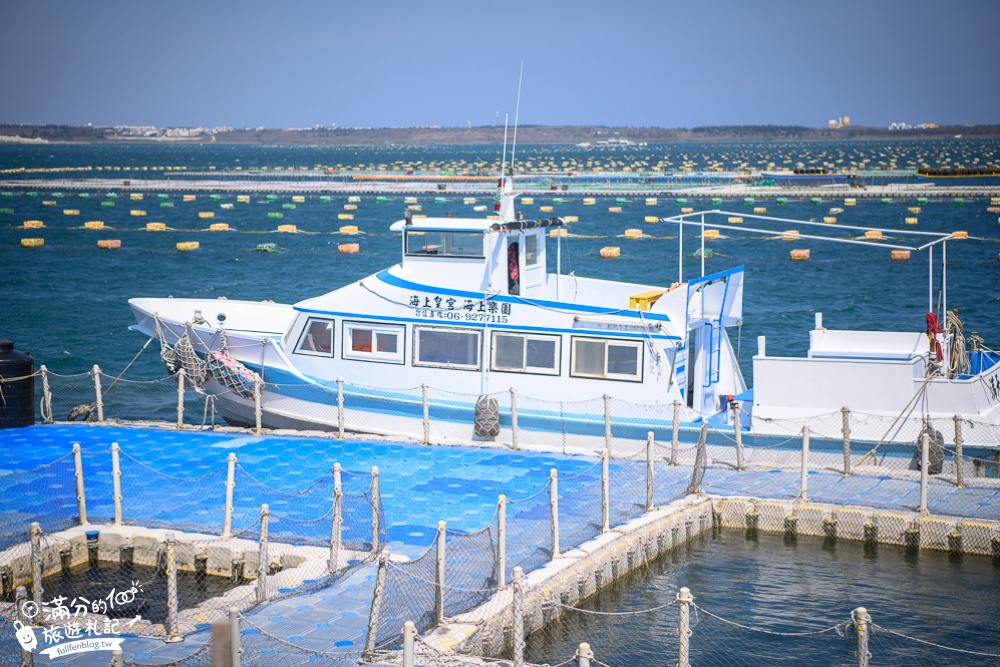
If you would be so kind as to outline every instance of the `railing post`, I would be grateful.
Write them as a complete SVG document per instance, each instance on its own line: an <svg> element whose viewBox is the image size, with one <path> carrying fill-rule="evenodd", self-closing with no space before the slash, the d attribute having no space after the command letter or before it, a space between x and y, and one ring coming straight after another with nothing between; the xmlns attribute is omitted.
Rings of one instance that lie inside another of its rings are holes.
<svg viewBox="0 0 1000 667"><path fill-rule="evenodd" d="M519 566L514 568L513 574L513 667L523 667L524 661L525 636L524 627L524 576L522 568Z"/></svg>
<svg viewBox="0 0 1000 667"><path fill-rule="evenodd" d="M858 667L869 667L869 660L871 656L869 649L869 641L870 625L872 620L865 607L859 607L852 611L851 617L857 633L857 660Z"/></svg>
<svg viewBox="0 0 1000 667"><path fill-rule="evenodd" d="M177 572L175 548L176 544L174 532L168 532L165 536L166 562L167 588L167 614L166 629L167 635L163 641L168 642L180 642L183 638L179 635L178 622L178 595Z"/></svg>
<svg viewBox="0 0 1000 667"><path fill-rule="evenodd" d="M436 540L435 594L434 607L434 624L440 624L444 617L444 596L445 574L446 542L446 521L439 521L438 526Z"/></svg>
<svg viewBox="0 0 1000 667"><path fill-rule="evenodd" d="M345 421L343 383L343 378L338 376L337 381L337 407L338 429L338 439L344 439Z"/></svg>
<svg viewBox="0 0 1000 667"><path fill-rule="evenodd" d="M678 667L691 667L689 658L690 648L690 638L692 633L690 627L690 606L694 599L690 591L687 587L682 587L676 596L679 606L679 624L678 628L679 648L679 656Z"/></svg>
<svg viewBox="0 0 1000 667"><path fill-rule="evenodd" d="M672 431L671 440L671 446L670 465L675 466L677 465L680 418L680 402L675 400L673 404Z"/></svg>
<svg viewBox="0 0 1000 667"><path fill-rule="evenodd" d="M362 655L362 660L369 663L374 657L377 641L377 637L381 608L385 590L389 556L388 551L384 551L379 555L378 566L368 624L368 630Z"/></svg>
<svg viewBox="0 0 1000 667"><path fill-rule="evenodd" d="M591 661L594 657L594 654L589 643L584 642L579 644L575 657L577 663L577 667L591 667Z"/></svg>
<svg viewBox="0 0 1000 667"><path fill-rule="evenodd" d="M609 453L608 449L603 449L601 457L601 520L602 532L608 532L610 528L610 516L609 505L610 501L609 474Z"/></svg>
<svg viewBox="0 0 1000 667"><path fill-rule="evenodd" d="M269 508L268 504L262 504L260 512L260 530L258 560L258 573L256 589L257 603L263 603L267 597L267 581L269 566L268 541L269 523Z"/></svg>
<svg viewBox="0 0 1000 667"><path fill-rule="evenodd" d="M224 512L224 520L222 537L227 538L231 536L232 524L232 515L234 510L233 501L235 482L235 468L237 461L235 453L230 452L227 457L227 475Z"/></svg>
<svg viewBox="0 0 1000 667"><path fill-rule="evenodd" d="M851 462L850 419L850 411L848 407L844 406L841 410L842 416L843 457L843 475L850 475L851 471Z"/></svg>
<svg viewBox="0 0 1000 667"><path fill-rule="evenodd" d="M240 624L241 617L237 608L233 607L229 609L230 647L231 655L230 657L231 667L241 667L241 660L242 650L240 644L241 631Z"/></svg>
<svg viewBox="0 0 1000 667"><path fill-rule="evenodd" d="M380 549L380 495L379 470L377 466L373 466L371 473L371 486L372 492L371 503L371 518L372 534L371 551L372 555L379 553Z"/></svg>
<svg viewBox="0 0 1000 667"><path fill-rule="evenodd" d="M498 522L497 539L498 544L497 549L497 589L503 589L506 585L505 573L506 569L506 497L503 493L498 496L497 518Z"/></svg>
<svg viewBox="0 0 1000 667"><path fill-rule="evenodd" d="M809 460L810 430L808 424L802 427L802 445L801 458L800 481L800 493L799 500L805 503L808 499L808 478Z"/></svg>
<svg viewBox="0 0 1000 667"><path fill-rule="evenodd" d="M954 440L955 448L956 484L957 488L962 488L964 484L962 469L963 457L963 441L961 423L961 417L955 414L953 418L954 422L955 434Z"/></svg>
<svg viewBox="0 0 1000 667"><path fill-rule="evenodd" d="M415 624L410 621L406 621L403 627L403 646L402 667L414 667L415 661L414 648L416 633Z"/></svg>
<svg viewBox="0 0 1000 667"><path fill-rule="evenodd" d="M653 463L654 449L654 432L650 430L647 434L646 451L646 495L645 512L651 511L655 503L654 484L654 467Z"/></svg>
<svg viewBox="0 0 1000 667"><path fill-rule="evenodd" d="M558 500L558 471L553 467L550 471L550 488L549 492L550 510L550 524L551 560L560 557L559 542Z"/></svg>
<svg viewBox="0 0 1000 667"><path fill-rule="evenodd" d="M74 443L72 449L74 461L74 471L78 511L81 527L88 524L86 505L86 501L84 480L82 462L82 453L79 443Z"/></svg>
<svg viewBox="0 0 1000 667"><path fill-rule="evenodd" d="M32 600L35 605L35 610L41 610L42 606L42 596L44 591L43 582L43 558L41 548L41 537L42 531L38 522L31 522L29 531L31 554L32 592Z"/></svg>
<svg viewBox="0 0 1000 667"><path fill-rule="evenodd" d="M185 371L182 366L177 373L177 427L182 429L184 422L183 423L184 408L185 384Z"/></svg>
<svg viewBox="0 0 1000 667"><path fill-rule="evenodd" d="M738 472L744 470L742 432L740 420L740 403L735 401L731 403L731 407L733 422L736 456L736 468Z"/></svg>
<svg viewBox="0 0 1000 667"><path fill-rule="evenodd" d="M43 410L43 423L52 423L51 393L48 381L48 372L47 368L44 364L40 366L40 371L42 380L43 394L43 400L42 404Z"/></svg>
<svg viewBox="0 0 1000 667"><path fill-rule="evenodd" d="M262 413L261 390L262 379L259 374L255 373L254 376L254 389L253 393L254 397L255 423L255 434L259 436L261 434L262 422Z"/></svg>
<svg viewBox="0 0 1000 667"><path fill-rule="evenodd" d="M518 450L518 437L519 433L518 420L517 391L511 387L510 392L511 429L511 445L513 450Z"/></svg>
<svg viewBox="0 0 1000 667"><path fill-rule="evenodd" d="M605 449L610 449L612 441L611 424L611 398L608 394L604 394L603 398L604 414L604 427Z"/></svg>
<svg viewBox="0 0 1000 667"><path fill-rule="evenodd" d="M97 413L97 418L98 422L104 422L103 401L103 397L100 378L101 372L99 366L95 364L92 369L94 382L95 394L95 401Z"/></svg>
<svg viewBox="0 0 1000 667"><path fill-rule="evenodd" d="M15 607L16 619L21 623L22 627L28 627L31 621L24 612L24 605L27 601L27 592L24 586L18 586L16 590ZM21 660L21 667L34 667L33 655L31 650L27 650L22 647L20 652ZM35 608L40 610L40 606ZM31 633L34 634L34 629Z"/></svg>
<svg viewBox="0 0 1000 667"><path fill-rule="evenodd" d="M921 435L920 442L921 451L920 476L919 509L919 514L927 514L927 497L929 474L928 470L929 464L929 444L930 434L926 431Z"/></svg>
<svg viewBox="0 0 1000 667"><path fill-rule="evenodd" d="M429 403L428 394L428 386L426 383L422 383L421 387L422 391L422 414L423 436L423 445L429 445L430 441Z"/></svg>
<svg viewBox="0 0 1000 667"><path fill-rule="evenodd" d="M334 484L332 517L331 526L330 549L328 570L331 574L337 571L342 539L342 502L343 496L341 474L341 464L335 463L333 467Z"/></svg>
<svg viewBox="0 0 1000 667"><path fill-rule="evenodd" d="M121 482L120 457L120 446L116 441L111 444L112 467L113 487L114 517L114 526L122 526L122 505Z"/></svg>

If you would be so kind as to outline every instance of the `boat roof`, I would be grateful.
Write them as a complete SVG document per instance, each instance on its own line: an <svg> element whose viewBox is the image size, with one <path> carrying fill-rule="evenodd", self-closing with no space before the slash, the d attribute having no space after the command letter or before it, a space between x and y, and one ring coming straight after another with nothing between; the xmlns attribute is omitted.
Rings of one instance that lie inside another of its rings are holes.
<svg viewBox="0 0 1000 667"><path fill-rule="evenodd" d="M561 226L565 224L561 218L552 218L536 220L519 220L504 222L496 220L472 218L447 218L435 217L431 218L404 219L397 221L390 226L390 230L394 232L402 232L405 227L411 230L420 231L477 231L494 233L526 230Z"/></svg>

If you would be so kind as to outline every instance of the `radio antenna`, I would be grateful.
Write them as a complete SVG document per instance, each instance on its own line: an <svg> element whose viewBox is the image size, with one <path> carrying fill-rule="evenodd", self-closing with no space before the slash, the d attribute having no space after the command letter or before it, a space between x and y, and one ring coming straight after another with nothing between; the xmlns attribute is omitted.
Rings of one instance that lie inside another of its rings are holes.
<svg viewBox="0 0 1000 667"><path fill-rule="evenodd" d="M515 111L514 127L513 136L511 162L511 173L513 173L514 162L514 158L516 150L516 138L518 126L519 109L521 93L521 89L523 76L523 59L520 64L518 88Z"/></svg>

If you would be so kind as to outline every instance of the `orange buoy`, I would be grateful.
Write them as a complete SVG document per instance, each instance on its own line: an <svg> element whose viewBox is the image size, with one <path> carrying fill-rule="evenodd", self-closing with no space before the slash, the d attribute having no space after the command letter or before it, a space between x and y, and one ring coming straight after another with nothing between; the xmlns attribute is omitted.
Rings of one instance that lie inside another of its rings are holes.
<svg viewBox="0 0 1000 667"><path fill-rule="evenodd" d="M23 222L23 229L35 229L44 227L44 222L39 220L27 220Z"/></svg>
<svg viewBox="0 0 1000 667"><path fill-rule="evenodd" d="M890 251L890 259L894 261L905 261L910 259L911 255L911 250L895 249Z"/></svg>
<svg viewBox="0 0 1000 667"><path fill-rule="evenodd" d="M351 254L358 253L360 248L359 243L345 243L338 245L338 252L347 254Z"/></svg>
<svg viewBox="0 0 1000 667"><path fill-rule="evenodd" d="M605 258L618 258L620 255L620 247L605 247L600 249L600 257Z"/></svg>
<svg viewBox="0 0 1000 667"><path fill-rule="evenodd" d="M295 233L297 230L296 225L292 224L285 224L277 226L277 232L288 233Z"/></svg>
<svg viewBox="0 0 1000 667"><path fill-rule="evenodd" d="M88 221L84 223L84 229L93 230L100 230L104 228L104 221Z"/></svg>
<svg viewBox="0 0 1000 667"><path fill-rule="evenodd" d="M717 240L719 237L719 230L715 229L706 229L702 236L706 240Z"/></svg>
<svg viewBox="0 0 1000 667"><path fill-rule="evenodd" d="M159 222L148 222L146 225L146 231L157 232L162 231L166 231L166 227L165 223Z"/></svg>
<svg viewBox="0 0 1000 667"><path fill-rule="evenodd" d="M868 230L864 232L864 238L869 239L882 239L882 232L879 230Z"/></svg>
<svg viewBox="0 0 1000 667"><path fill-rule="evenodd" d="M788 230L783 233L781 239L784 241L793 241L798 239L799 235L799 230Z"/></svg>
<svg viewBox="0 0 1000 667"><path fill-rule="evenodd" d="M951 236L954 239L968 239L969 237L967 231L954 231Z"/></svg>
<svg viewBox="0 0 1000 667"><path fill-rule="evenodd" d="M40 238L21 238L21 247L40 247L44 246L44 239Z"/></svg>
<svg viewBox="0 0 1000 667"><path fill-rule="evenodd" d="M176 249L179 251L190 251L198 249L200 247L200 243L196 241L189 242L178 242L176 245Z"/></svg>
<svg viewBox="0 0 1000 667"><path fill-rule="evenodd" d="M98 248L105 249L117 249L121 247L121 240L115 239L107 239L105 240L98 240L97 244Z"/></svg>
<svg viewBox="0 0 1000 667"><path fill-rule="evenodd" d="M810 259L810 249L794 249L790 251L790 260L795 261L805 261Z"/></svg>
<svg viewBox="0 0 1000 667"><path fill-rule="evenodd" d="M626 229L624 232L624 237L628 239L635 239L640 238L644 235L641 229Z"/></svg>

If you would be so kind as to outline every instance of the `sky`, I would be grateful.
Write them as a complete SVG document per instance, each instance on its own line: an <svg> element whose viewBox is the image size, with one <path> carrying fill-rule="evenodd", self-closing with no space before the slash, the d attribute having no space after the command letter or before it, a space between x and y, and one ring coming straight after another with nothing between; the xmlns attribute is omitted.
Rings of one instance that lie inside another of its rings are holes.
<svg viewBox="0 0 1000 667"><path fill-rule="evenodd" d="M522 63L520 124L682 127L757 124L825 126L830 119L848 115L854 125L885 126L892 122L954 124L1000 123L1000 53L996 48L1000 0L572 0L408 0L200 0L3 0L0 9L0 123L299 128L319 125L344 127L483 126L514 119Z"/></svg>

